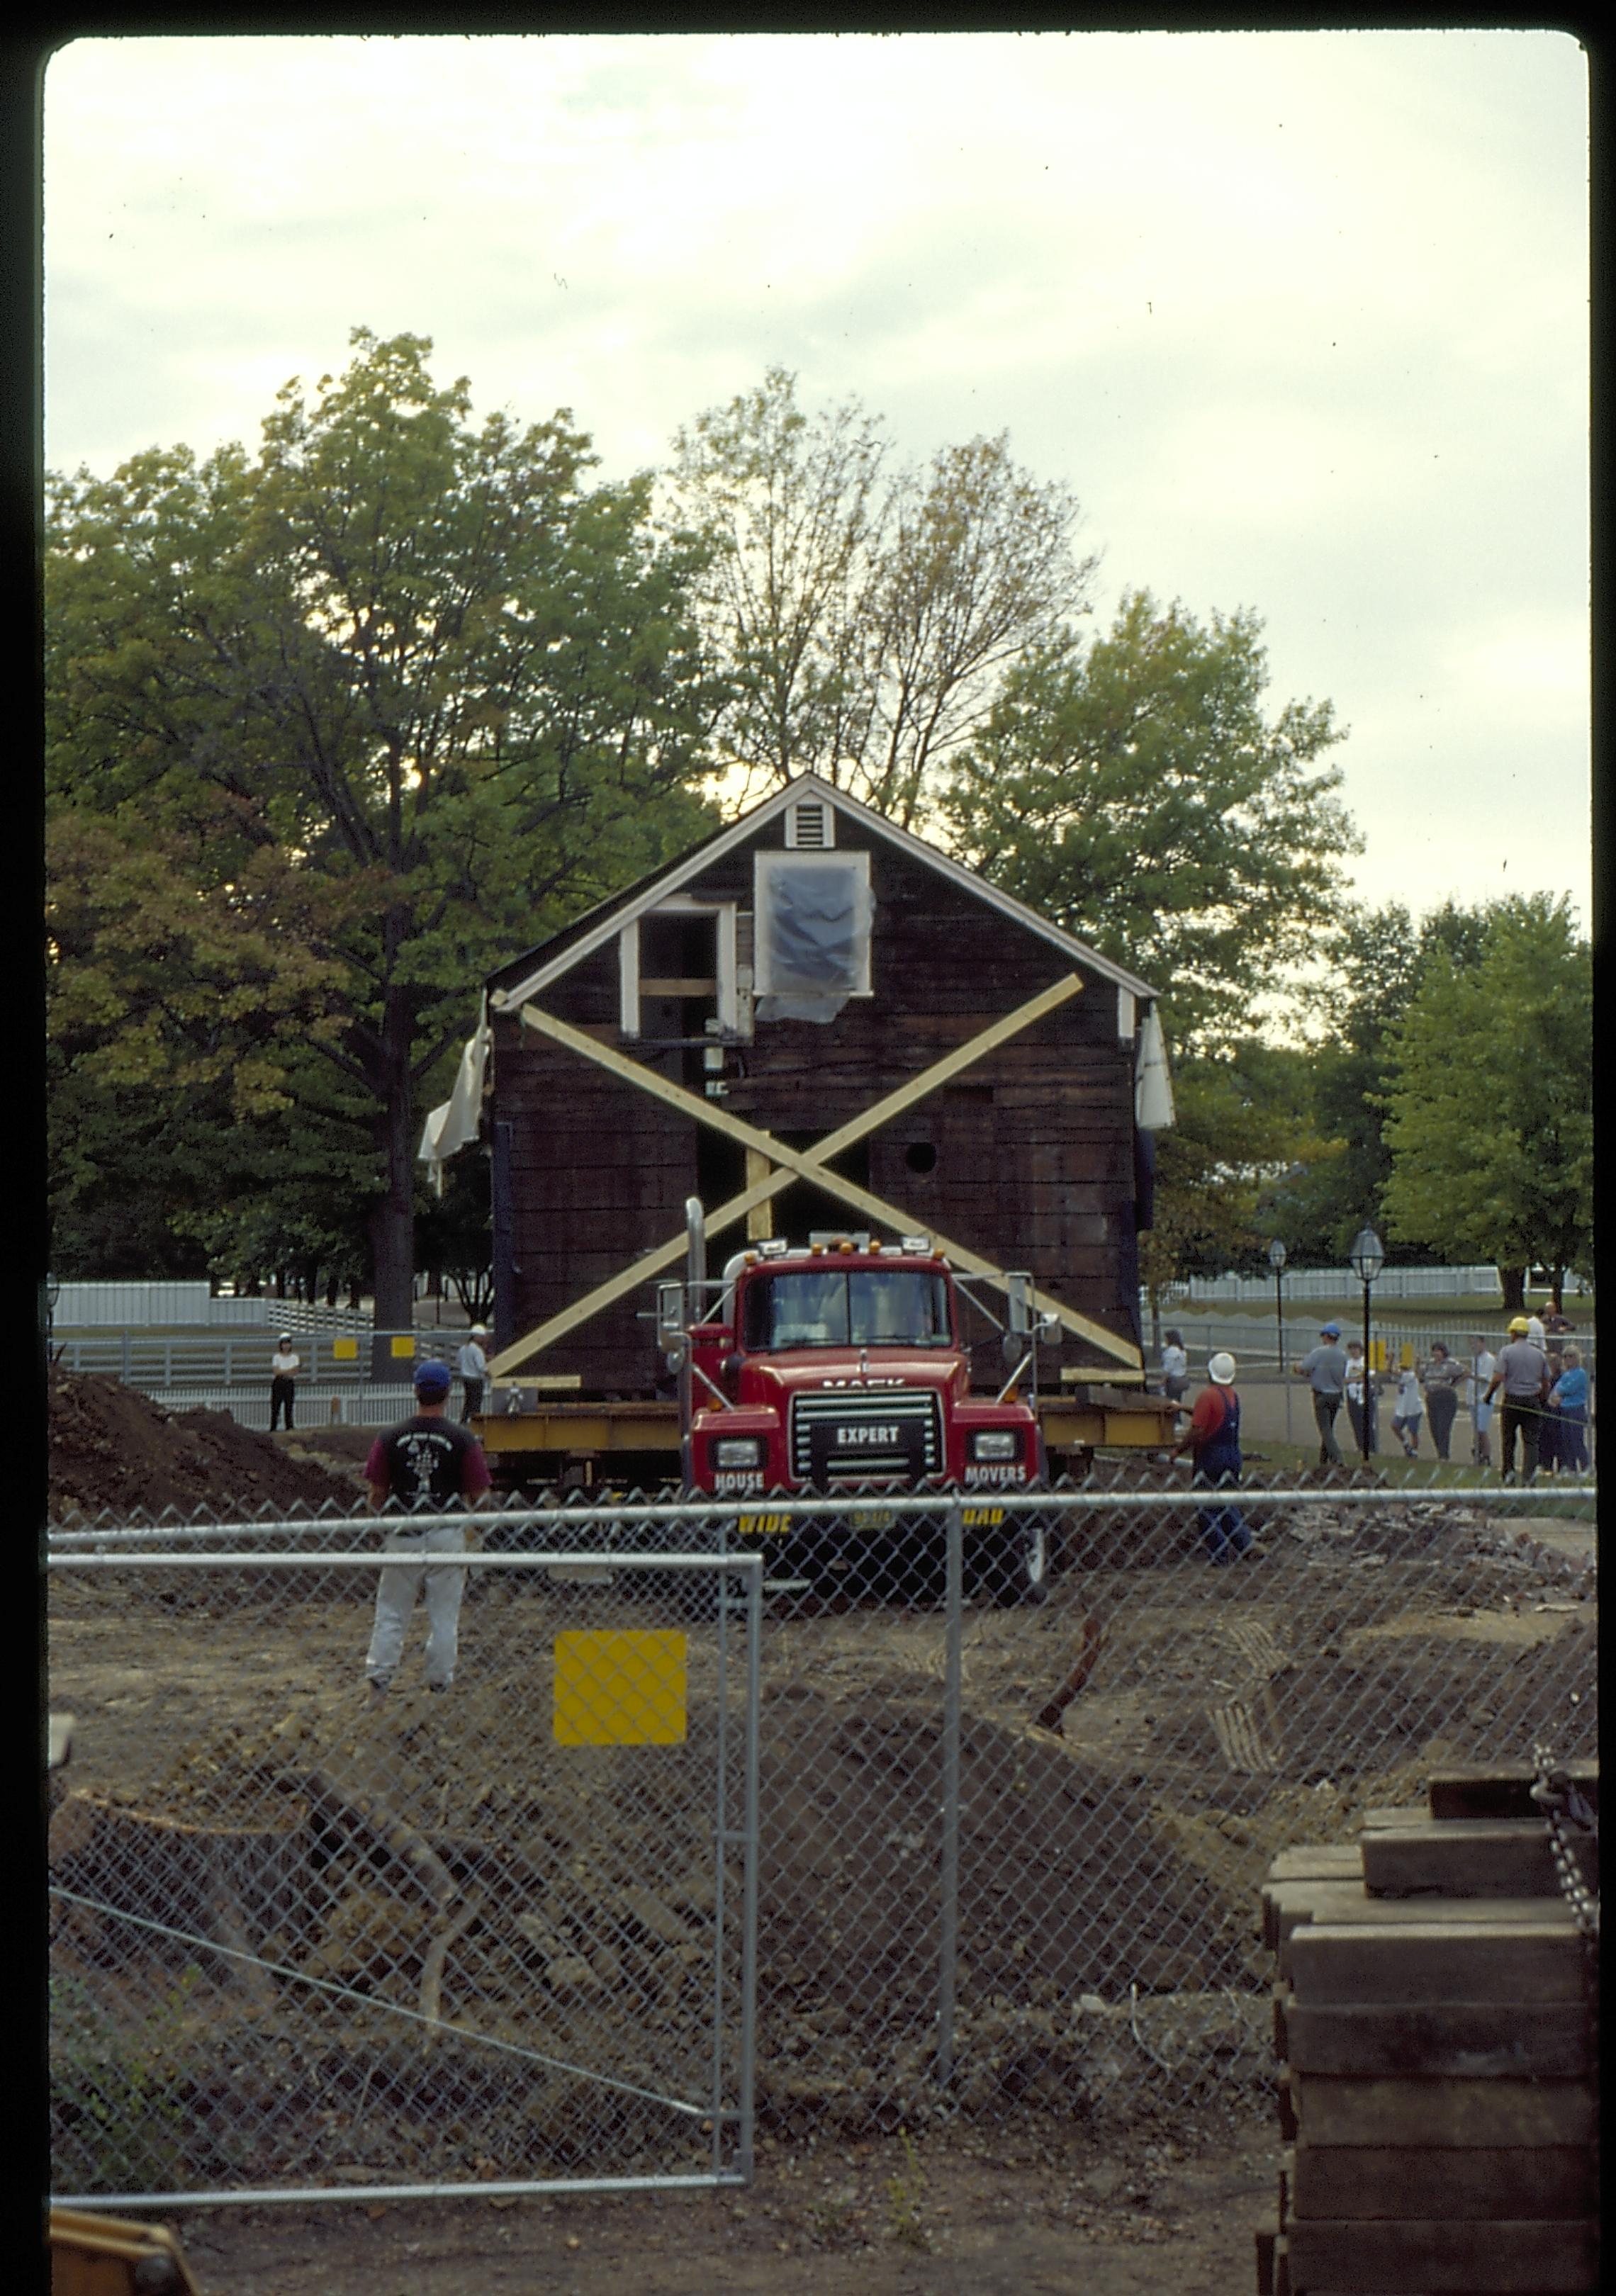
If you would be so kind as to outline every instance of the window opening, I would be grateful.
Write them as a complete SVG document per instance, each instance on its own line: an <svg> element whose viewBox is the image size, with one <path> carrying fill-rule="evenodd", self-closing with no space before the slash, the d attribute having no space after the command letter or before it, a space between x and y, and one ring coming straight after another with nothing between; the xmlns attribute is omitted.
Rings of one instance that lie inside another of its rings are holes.
<svg viewBox="0 0 1616 2296"><path fill-rule="evenodd" d="M626 925L619 935L621 988L619 1024L623 1036L666 1043L717 1034L732 1036L741 1033L737 987L737 917L734 904L701 903L677 897Z"/></svg>
<svg viewBox="0 0 1616 2296"><path fill-rule="evenodd" d="M759 1021L793 1019L825 1023L834 1018L850 996L870 995L872 902L867 852L821 857L794 851L759 853L755 865L754 976Z"/></svg>

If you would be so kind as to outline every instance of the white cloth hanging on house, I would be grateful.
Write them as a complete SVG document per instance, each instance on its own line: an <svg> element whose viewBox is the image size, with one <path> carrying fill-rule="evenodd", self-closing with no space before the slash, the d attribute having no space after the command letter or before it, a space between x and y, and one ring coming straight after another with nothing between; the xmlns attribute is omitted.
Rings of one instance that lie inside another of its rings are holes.
<svg viewBox="0 0 1616 2296"><path fill-rule="evenodd" d="M1167 1051L1156 1006L1151 1004L1141 1024L1136 1065L1136 1122L1141 1129L1152 1131L1170 1128L1176 1119Z"/></svg>
<svg viewBox="0 0 1616 2296"><path fill-rule="evenodd" d="M444 1165L449 1156L479 1136L485 1070L492 1042L484 998L476 1030L465 1044L449 1099L433 1109L426 1118L417 1158L429 1165L435 1192L441 1197L444 1185Z"/></svg>

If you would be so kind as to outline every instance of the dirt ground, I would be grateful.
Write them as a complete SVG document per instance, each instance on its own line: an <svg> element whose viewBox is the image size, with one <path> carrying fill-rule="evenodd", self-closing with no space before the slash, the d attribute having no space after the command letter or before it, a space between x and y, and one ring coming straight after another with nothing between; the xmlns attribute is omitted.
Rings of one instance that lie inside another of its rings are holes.
<svg viewBox="0 0 1616 2296"><path fill-rule="evenodd" d="M937 1802L945 1623L936 1610L867 1605L774 1623L763 1666L758 2180L749 2191L183 2210L172 2218L209 2296L444 2296L537 2285L563 2296L692 2296L704 2289L883 2296L923 2291L1209 2296L1252 2285L1252 2223L1271 2210L1279 2138L1263 2107L1268 2044L1254 1911L1263 1868L1286 1842L1344 1839L1365 1804L1408 1798L1431 1766L1513 1743L1529 1717L1595 1693L1592 1573L1577 1554L1492 1552L1451 1509L1395 1507L1265 1529L1267 1552L1243 1573L1144 1568L1137 1553L1064 1575L1044 1609L969 1613L964 1658L961 1857L969 1891L960 1970L961 2119L927 2120L899 2034L923 2019L935 1954L934 1849L915 1837L915 1813ZM447 1966L446 2013L473 2021L568 2017L529 1942L538 1918L578 1953L602 1906L648 1870L679 1917L697 1920L677 1880L690 1864L720 1693L710 1635L691 1633L689 1742L664 1763L660 1801L615 1749L565 1776L547 1749L549 1656L557 1628L628 1615L612 1590L473 1581L453 1697L421 1695L418 1646L380 1716L362 1704L369 1585L131 1586L87 1573L52 1587L52 1702L78 1714L72 1795L178 1822L263 1824L267 1783L285 1800L311 1768L377 1790L482 1905ZM367 1435L342 1427L271 1439L203 1412L168 1416L113 1382L58 1381L51 1426L59 1513L352 1505ZM264 2157L219 2182L385 2182L421 2129L309 2080ZM328 1849L305 1931L274 1952L410 2003L421 1977L420 1934L357 1966L352 1918L375 1879ZM701 2038L688 2002L660 2003L649 1975L675 1948L629 1937L621 1977L581 2013L578 2034L679 2057ZM1133 2044L1172 2047L1177 2014L1194 2015L1215 2093L1244 2097L1242 2119L1141 2100ZM219 1980L193 2006L259 2068L299 2040ZM94 1837L66 1825L53 1877L108 1887ZM61 1948L60 1965L103 1988L117 1981L94 1925ZM417 2155L421 2179L482 2176L477 2144ZM1036 1719L1085 1658L1098 1661L1054 1728ZM1131 2112L1106 2112L1100 2060L1120 2066ZM490 2150L508 2165L508 2107L489 2100ZM589 1900L558 1870L586 1855ZM358 2043L340 2030L319 2037L330 2061ZM1237 1999L1262 2012L1250 2030L1223 2010Z"/></svg>
<svg viewBox="0 0 1616 2296"><path fill-rule="evenodd" d="M888 2137L846 2145L761 2145L755 2183L747 2191L427 2203L333 2204L316 2210L205 2210L170 2218L208 2296L473 2296L485 2290L543 2288L546 2296L1240 2296L1254 2284L1253 2224L1274 2207L1279 2137L1271 2121L1251 2119L1169 2135L1137 2129L1105 2136L1081 2128L1041 2136L1036 2148L1005 2137Z"/></svg>
<svg viewBox="0 0 1616 2296"><path fill-rule="evenodd" d="M52 1370L49 1393L50 1514L58 1522L76 1513L92 1519L105 1510L121 1518L139 1510L153 1517L170 1508L184 1517L198 1510L217 1519L275 1509L351 1504L372 1436L361 1430L330 1430L324 1461L305 1435L271 1437L241 1426L226 1413L199 1408L170 1414L137 1390L109 1379ZM332 1446L331 1438L348 1437L347 1450Z"/></svg>

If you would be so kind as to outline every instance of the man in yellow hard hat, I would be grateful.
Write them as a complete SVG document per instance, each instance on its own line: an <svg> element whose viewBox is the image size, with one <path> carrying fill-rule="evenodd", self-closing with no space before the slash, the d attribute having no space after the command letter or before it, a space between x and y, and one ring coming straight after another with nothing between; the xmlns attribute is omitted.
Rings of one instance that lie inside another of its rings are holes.
<svg viewBox="0 0 1616 2296"><path fill-rule="evenodd" d="M1501 1480L1507 1485L1514 1480L1515 1435L1521 1433L1522 1481L1529 1485L1535 1480L1538 1461L1539 1434L1549 1387L1546 1353L1531 1341L1528 1318L1521 1314L1511 1320L1507 1342L1499 1354L1485 1400L1489 1401L1502 1389L1501 1434Z"/></svg>

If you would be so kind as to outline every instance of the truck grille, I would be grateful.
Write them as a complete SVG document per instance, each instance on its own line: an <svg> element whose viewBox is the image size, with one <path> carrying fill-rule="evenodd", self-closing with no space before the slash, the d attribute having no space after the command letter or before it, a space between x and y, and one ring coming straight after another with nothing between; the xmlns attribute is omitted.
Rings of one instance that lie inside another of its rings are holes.
<svg viewBox="0 0 1616 2296"><path fill-rule="evenodd" d="M792 1477L813 1484L898 1475L913 1480L942 1474L945 1464L939 1399L935 1390L890 1389L797 1395L792 1402L791 1453Z"/></svg>

